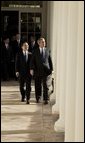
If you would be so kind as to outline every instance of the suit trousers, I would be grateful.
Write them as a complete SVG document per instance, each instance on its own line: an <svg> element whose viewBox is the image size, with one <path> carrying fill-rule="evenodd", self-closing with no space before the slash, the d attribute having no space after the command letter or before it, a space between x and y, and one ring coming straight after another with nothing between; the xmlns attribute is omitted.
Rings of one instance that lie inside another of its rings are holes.
<svg viewBox="0 0 85 143"><path fill-rule="evenodd" d="M38 76L40 77L36 76L35 79L35 92L36 100L37 100L41 97L42 93L43 92L43 100L46 101L48 100L48 94L47 81L47 76ZM42 90L42 85L43 87L43 91Z"/></svg>
<svg viewBox="0 0 85 143"><path fill-rule="evenodd" d="M25 97L26 94L26 99L29 100L30 98L31 84L31 77L27 76L20 76L19 83L20 81L20 92L23 100ZM25 82L26 84L26 91L24 88Z"/></svg>

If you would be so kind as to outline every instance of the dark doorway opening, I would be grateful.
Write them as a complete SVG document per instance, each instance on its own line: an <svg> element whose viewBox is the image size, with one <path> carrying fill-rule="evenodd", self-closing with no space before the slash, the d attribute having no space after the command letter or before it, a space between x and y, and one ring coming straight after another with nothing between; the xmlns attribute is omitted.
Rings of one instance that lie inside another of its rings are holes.
<svg viewBox="0 0 85 143"><path fill-rule="evenodd" d="M4 73L3 75L4 71L3 73L4 69L3 62L4 60L2 52L3 54L3 50L2 50L4 46L3 47L3 43L4 37L8 37L10 42L11 43L13 39L13 37L14 35L19 32L19 12L17 11L1 11L1 40L2 44L1 49L1 68L2 66L1 71L1 79L4 79ZM11 58L10 65L10 78L14 79L15 77L14 69L15 65L13 58ZM10 55L13 56L13 53Z"/></svg>

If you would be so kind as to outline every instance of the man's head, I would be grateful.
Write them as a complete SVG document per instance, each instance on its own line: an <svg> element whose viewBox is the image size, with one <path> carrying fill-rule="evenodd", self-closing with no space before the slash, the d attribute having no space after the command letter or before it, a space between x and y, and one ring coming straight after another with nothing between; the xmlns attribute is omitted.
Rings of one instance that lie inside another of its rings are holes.
<svg viewBox="0 0 85 143"><path fill-rule="evenodd" d="M9 38L7 37L4 38L4 43L7 44L9 44Z"/></svg>
<svg viewBox="0 0 85 143"><path fill-rule="evenodd" d="M44 38L40 38L38 41L39 48L40 47L42 48L46 46L46 43Z"/></svg>
<svg viewBox="0 0 85 143"><path fill-rule="evenodd" d="M24 42L21 47L23 51L24 50L25 51L29 49L29 46L27 42Z"/></svg>
<svg viewBox="0 0 85 143"><path fill-rule="evenodd" d="M15 40L20 40L20 34L18 32L15 37L17 39Z"/></svg>
<svg viewBox="0 0 85 143"><path fill-rule="evenodd" d="M35 37L31 36L30 39L31 45L33 45L34 47L35 43Z"/></svg>

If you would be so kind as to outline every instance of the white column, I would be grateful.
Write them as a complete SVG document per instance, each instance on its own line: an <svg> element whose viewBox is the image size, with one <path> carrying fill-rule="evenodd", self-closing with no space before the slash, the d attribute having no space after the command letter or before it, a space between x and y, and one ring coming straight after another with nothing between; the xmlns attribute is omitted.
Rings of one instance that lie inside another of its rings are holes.
<svg viewBox="0 0 85 143"><path fill-rule="evenodd" d="M60 38L61 42L61 47L58 48L61 48L60 59L61 57L60 64L60 79L59 77L60 83L60 87L59 91L60 89L59 102L59 120L55 122L55 123L54 127L55 131L64 131L65 129L65 96L66 92L65 94L66 84L66 64L67 48L67 33L68 17L68 2L60 2L61 6L60 8L61 12L61 18L60 16L61 23L58 28L59 28L60 31L61 29L61 34Z"/></svg>
<svg viewBox="0 0 85 143"><path fill-rule="evenodd" d="M55 58L55 52L54 41L56 37L56 34L54 39L54 36L53 38L54 30L54 22L53 24L54 17L54 13L53 8L54 6L52 1L50 1L50 21L48 24L49 25L50 22L50 47L51 53L51 54L53 65L53 71L54 71L52 75L54 78L54 84L55 82L55 63L56 65L55 61L54 56ZM55 83L54 86L54 91L50 96L50 100L53 105L55 102L55 98L56 98L55 94L56 88L55 87Z"/></svg>
<svg viewBox="0 0 85 143"><path fill-rule="evenodd" d="M77 60L77 42L78 26L78 2L76 1L69 1L68 4L68 28L67 26L68 31L67 46L67 55L66 72L66 96L65 117L65 142L74 142L75 134L75 106L76 84L76 72L77 68L76 70Z"/></svg>
<svg viewBox="0 0 85 143"><path fill-rule="evenodd" d="M77 72L76 87L76 108L75 113L76 111L75 120L75 142L84 142L84 2L79 2L78 22L78 38L77 43L78 41L77 61Z"/></svg>
<svg viewBox="0 0 85 143"><path fill-rule="evenodd" d="M52 108L52 112L53 114L55 113L59 114L59 102L60 88L60 82L59 84L60 80L60 64L61 56L60 58L61 48L61 39L60 41L61 37L61 29L59 29L61 22L60 18L61 16L60 2L53 1L53 45L54 51L53 49L54 56L53 54L54 60L54 84L55 82L54 86L55 85L54 87L55 91L54 93L56 97L55 99L55 103Z"/></svg>
<svg viewBox="0 0 85 143"><path fill-rule="evenodd" d="M51 53L52 60L53 64L53 68L54 72L53 71L54 82L55 83L55 72L56 70L55 71L56 65L55 67L56 62L54 57L56 56L55 50L56 46L55 48L56 34L56 32L54 35L54 31L57 29L55 28L54 30L55 25L55 22L53 22L54 20L54 5L52 1L48 1L48 14L47 14L49 18L48 17L47 28L48 26L47 31L49 35L48 36L48 41L49 39L48 43ZM54 104L55 102L56 95L55 97L56 94L55 93L56 87L55 89L55 84L54 84L54 91L50 96L50 100L51 104Z"/></svg>

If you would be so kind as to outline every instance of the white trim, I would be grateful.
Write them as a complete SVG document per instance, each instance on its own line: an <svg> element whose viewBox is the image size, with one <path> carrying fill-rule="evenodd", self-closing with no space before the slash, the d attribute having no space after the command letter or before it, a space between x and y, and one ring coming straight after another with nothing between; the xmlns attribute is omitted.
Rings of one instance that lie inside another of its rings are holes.
<svg viewBox="0 0 85 143"><path fill-rule="evenodd" d="M28 12L42 12L42 9L44 8L15 8L11 7L13 8L9 7L3 7L2 6L1 11L15 11Z"/></svg>

